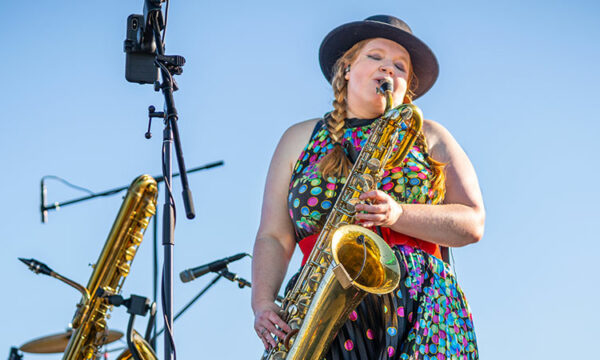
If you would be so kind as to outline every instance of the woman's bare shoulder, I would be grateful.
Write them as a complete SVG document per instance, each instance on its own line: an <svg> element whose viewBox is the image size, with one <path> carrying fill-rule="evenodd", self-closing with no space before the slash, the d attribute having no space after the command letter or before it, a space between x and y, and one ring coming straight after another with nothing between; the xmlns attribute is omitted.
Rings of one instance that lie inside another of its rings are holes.
<svg viewBox="0 0 600 360"><path fill-rule="evenodd" d="M299 138L305 137L303 138L309 137L316 124L322 118L314 118L302 121L291 126L285 131L282 137L291 138L296 138L301 137ZM309 139L304 139L307 140Z"/></svg>
<svg viewBox="0 0 600 360"><path fill-rule="evenodd" d="M444 126L437 122L426 118L423 123L423 130L429 149L429 153L435 157L440 161L444 162L448 161L448 152L449 148L453 148L459 146L458 144L452 135Z"/></svg>
<svg viewBox="0 0 600 360"><path fill-rule="evenodd" d="M276 149L274 154L280 161L288 164L291 170L300 154L310 139L312 132L320 118L314 118L297 123L289 127L283 134Z"/></svg>

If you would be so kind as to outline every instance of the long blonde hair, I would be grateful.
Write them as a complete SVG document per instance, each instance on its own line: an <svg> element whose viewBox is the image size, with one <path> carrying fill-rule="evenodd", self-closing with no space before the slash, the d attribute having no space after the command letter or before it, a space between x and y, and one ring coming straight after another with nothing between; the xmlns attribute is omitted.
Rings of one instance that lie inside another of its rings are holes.
<svg viewBox="0 0 600 360"><path fill-rule="evenodd" d="M348 68L356 59L360 51L370 39L366 39L357 43L342 55L335 63L333 69L332 85L334 96L332 104L334 109L324 121L334 148L324 156L318 163L318 169L321 173L323 178L342 176L347 176L352 166L341 144L347 112L347 87L348 81L344 78ZM427 142L422 130L418 135L416 143L422 150L426 160L430 165L433 176L431 180L431 189L434 195L433 202L437 203L443 200L445 193L445 175L444 170L445 164L434 159L429 155ZM418 86L418 79L412 70L409 74L407 90L402 103L411 103L414 96L414 91ZM400 166L402 159L396 164L389 164L387 168Z"/></svg>

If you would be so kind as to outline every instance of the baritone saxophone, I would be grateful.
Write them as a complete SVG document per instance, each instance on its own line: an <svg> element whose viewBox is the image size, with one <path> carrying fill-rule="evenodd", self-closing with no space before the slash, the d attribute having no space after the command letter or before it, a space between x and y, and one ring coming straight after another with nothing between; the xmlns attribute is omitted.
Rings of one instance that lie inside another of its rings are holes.
<svg viewBox="0 0 600 360"><path fill-rule="evenodd" d="M398 285L401 277L400 267L393 251L381 237L366 228L353 224L360 195L375 188L388 164L395 164L404 159L415 142L422 127L423 117L419 108L411 104L403 104L393 109L391 83L384 82L378 90L386 99L386 108L383 115L374 122L371 132L357 159L321 232L293 288L287 294L282 304L283 318L293 330L283 339L277 339L277 345L263 355L263 359L274 360L285 359L289 360L320 359L324 356L331 342L350 314L367 294L384 294L392 292ZM400 131L405 131L402 140L398 143Z"/></svg>
<svg viewBox="0 0 600 360"><path fill-rule="evenodd" d="M104 345L108 330L106 323L108 313L112 308L105 296L98 296L98 290L106 294L114 295L119 294L138 248L142 241L144 233L152 216L156 213L156 201L158 189L156 181L150 175L141 175L134 180L129 188L110 232L90 278L87 287L81 286L82 298L77 307L72 323L73 332L63 356L63 360L90 360L99 358L99 348ZM134 337L134 344L144 360L156 360L156 356L148 343L138 335Z"/></svg>

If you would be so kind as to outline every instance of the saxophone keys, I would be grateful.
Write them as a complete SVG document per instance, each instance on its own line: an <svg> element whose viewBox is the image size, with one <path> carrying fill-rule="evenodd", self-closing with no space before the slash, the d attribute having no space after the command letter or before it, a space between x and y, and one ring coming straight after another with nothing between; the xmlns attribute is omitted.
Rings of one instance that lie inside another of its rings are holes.
<svg viewBox="0 0 600 360"><path fill-rule="evenodd" d="M296 330L300 329L302 323L302 319L298 317L293 319L287 324L294 330L295 328Z"/></svg>
<svg viewBox="0 0 600 360"><path fill-rule="evenodd" d="M345 221L340 222L338 223L338 227L340 227L344 226L349 225L349 223Z"/></svg>
<svg viewBox="0 0 600 360"><path fill-rule="evenodd" d="M398 118L399 114L399 112L397 108L393 108L388 110L383 114L382 118L385 119L390 119L394 120Z"/></svg>
<svg viewBox="0 0 600 360"><path fill-rule="evenodd" d="M295 339L297 334L299 333L299 329L292 329L292 331L286 335L285 339L284 340L284 344L285 348L289 351L293 345Z"/></svg>
<svg viewBox="0 0 600 360"><path fill-rule="evenodd" d="M354 214L356 211L356 205L362 202L361 201L361 200L356 197L354 198L352 198L347 201L346 202L346 209L349 213Z"/></svg>
<svg viewBox="0 0 600 360"><path fill-rule="evenodd" d="M308 283L308 287L309 291L314 292L316 291L322 279L322 274L318 272L315 272L309 276Z"/></svg>
<svg viewBox="0 0 600 360"><path fill-rule="evenodd" d="M120 272L122 276L127 276L130 270L130 266L128 263L122 262L117 267Z"/></svg>
<svg viewBox="0 0 600 360"><path fill-rule="evenodd" d="M366 184L365 188L364 189L366 190L372 190L375 184L374 179L370 174L363 174L362 177L364 180Z"/></svg>
<svg viewBox="0 0 600 360"><path fill-rule="evenodd" d="M306 296L302 296L298 301L297 305L299 314L304 314L307 310L310 304L311 298L312 297Z"/></svg>
<svg viewBox="0 0 600 360"><path fill-rule="evenodd" d="M364 173L366 174L363 174L357 175L356 180L358 184L360 187L359 191L364 192L368 191L372 188L373 184L373 178L371 175ZM353 199L349 199L351 200L355 199L354 197Z"/></svg>
<svg viewBox="0 0 600 360"><path fill-rule="evenodd" d="M413 112L411 108L409 107L405 107L401 110L400 115L404 121L411 119L413 116Z"/></svg>
<svg viewBox="0 0 600 360"><path fill-rule="evenodd" d="M150 220L149 218L144 217L139 219L134 219L134 221L137 221L138 225L143 229L147 228L148 225Z"/></svg>
<svg viewBox="0 0 600 360"><path fill-rule="evenodd" d="M86 345L82 351L82 352L84 355L83 359L95 359L97 354L97 352L96 347L90 344Z"/></svg>
<svg viewBox="0 0 600 360"><path fill-rule="evenodd" d="M295 316L298 312L298 307L294 304L292 304L289 308L288 306L287 312L291 318L292 317Z"/></svg>
<svg viewBox="0 0 600 360"><path fill-rule="evenodd" d="M128 234L130 239L134 245L140 245L143 239L143 233L137 231L133 231Z"/></svg>
<svg viewBox="0 0 600 360"><path fill-rule="evenodd" d="M372 158L367 161L367 168L373 172L378 172L381 166L381 163L379 159L375 158Z"/></svg>
<svg viewBox="0 0 600 360"><path fill-rule="evenodd" d="M125 251L125 258L127 262L132 261L136 253L136 246L129 246Z"/></svg>
<svg viewBox="0 0 600 360"><path fill-rule="evenodd" d="M144 202L143 206L144 216L147 217L151 217L156 214L156 209L155 202L150 200L148 200Z"/></svg>
<svg viewBox="0 0 600 360"><path fill-rule="evenodd" d="M271 358L273 360L281 360L285 359L285 358L287 354L286 352L280 350L280 351L275 352Z"/></svg>

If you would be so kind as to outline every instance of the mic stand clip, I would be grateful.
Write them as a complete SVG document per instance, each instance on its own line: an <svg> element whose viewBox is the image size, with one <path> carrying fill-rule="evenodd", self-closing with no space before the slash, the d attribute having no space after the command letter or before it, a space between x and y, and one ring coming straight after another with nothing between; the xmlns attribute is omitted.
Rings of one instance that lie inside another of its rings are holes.
<svg viewBox="0 0 600 360"><path fill-rule="evenodd" d="M237 282L240 289L242 289L245 287L251 287L251 283L244 279L237 276L236 274L229 271L228 267L225 267L225 268L217 272L219 274L225 278L233 282Z"/></svg>
<svg viewBox="0 0 600 360"><path fill-rule="evenodd" d="M127 311L130 315L127 330L127 344L130 352L135 360L143 360L134 342L134 328L135 316L138 315L145 316L150 310L150 319L149 319L145 335L145 339L149 343L156 313L156 303L152 301L148 298L136 295L131 295L129 299L125 299L120 295L113 295L101 288L98 288L97 295L106 299L108 303L117 307L123 305L127 308Z"/></svg>

